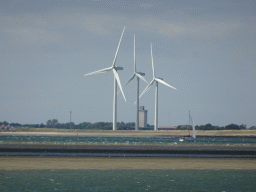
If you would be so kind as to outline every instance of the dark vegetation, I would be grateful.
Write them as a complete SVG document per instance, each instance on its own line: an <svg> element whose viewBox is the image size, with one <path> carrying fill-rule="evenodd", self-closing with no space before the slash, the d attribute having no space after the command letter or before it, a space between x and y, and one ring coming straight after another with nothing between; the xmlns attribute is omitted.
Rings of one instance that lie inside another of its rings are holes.
<svg viewBox="0 0 256 192"><path fill-rule="evenodd" d="M49 128L68 129L87 129L106 130L112 130L112 122L95 122L97 123L84 122L76 125L74 122L63 123L59 123L57 119L47 120L46 124L40 123L42 124L25 124L13 123L9 123L5 121L4 122L0 122L0 127L2 124L6 126L9 125L15 127L19 127L38 128ZM117 126L119 130L127 130L135 127L135 123L133 122L125 123L123 122L119 123L118 121ZM152 127L154 126L148 125L148 127Z"/></svg>
<svg viewBox="0 0 256 192"><path fill-rule="evenodd" d="M40 123L42 124L25 124L13 123L9 123L5 121L4 122L0 122L0 126L2 125L6 126L9 125L15 127L19 127L38 128L43 128L47 127L48 128L69 129L86 129L107 130L112 130L112 122L95 122L97 123L84 122L76 125L74 122L63 123L59 123L57 119L47 120L46 124ZM241 125L231 124L225 126L219 127L221 126L214 126L209 123L205 125L196 125L195 128L197 130L239 130L246 129L246 125L242 124ZM131 129L135 127L135 123L133 122L123 123L125 122L118 122L117 124L118 130L127 130ZM179 130L191 130L193 126L189 125L178 125L176 129ZM251 126L249 129L254 130L252 129L256 129L256 126ZM153 125L148 125L148 127L153 127Z"/></svg>
<svg viewBox="0 0 256 192"><path fill-rule="evenodd" d="M197 130L239 130L246 129L246 125L242 124L240 125L234 124L230 124L225 126L219 127L221 126L214 126L209 123L205 125L196 125L195 128ZM179 130L191 130L192 128L192 126L190 125L178 125L176 129ZM253 126L248 129L256 129L256 127L254 126Z"/></svg>

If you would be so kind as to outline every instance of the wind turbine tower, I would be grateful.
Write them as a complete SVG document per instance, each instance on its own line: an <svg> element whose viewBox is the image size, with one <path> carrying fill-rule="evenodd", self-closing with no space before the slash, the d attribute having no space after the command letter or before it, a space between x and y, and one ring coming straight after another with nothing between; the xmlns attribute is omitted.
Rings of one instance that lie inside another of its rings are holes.
<svg viewBox="0 0 256 192"><path fill-rule="evenodd" d="M151 55L152 63L153 77L152 81L151 81L141 94L139 98L145 93L147 92L154 82L156 82L155 93L155 113L154 126L154 130L158 130L158 82L163 84L167 86L176 90L177 90L177 89L163 81L163 78L156 78L155 76L154 65L153 58L152 47L152 43L151 46Z"/></svg>
<svg viewBox="0 0 256 192"><path fill-rule="evenodd" d="M111 71L112 69L114 76L114 91L113 108L113 130L117 130L117 82L122 93L124 99L126 102L126 100L121 84L120 79L118 75L117 70L123 70L123 67L119 67L115 65L119 48L122 38L123 34L125 30L125 26L122 33L116 52L112 66L107 68L103 69L93 72L83 75L85 76L92 75L102 73L106 73L104 72Z"/></svg>
<svg viewBox="0 0 256 192"><path fill-rule="evenodd" d="M123 87L124 88L127 84L133 80L136 75L137 77L137 97L136 95L137 99L136 112L136 117L135 130L138 130L139 128L139 79L141 79L147 83L148 83L143 76L145 76L145 73L139 72L137 72L136 67L136 62L135 47L135 33L134 35L134 72L133 74Z"/></svg>

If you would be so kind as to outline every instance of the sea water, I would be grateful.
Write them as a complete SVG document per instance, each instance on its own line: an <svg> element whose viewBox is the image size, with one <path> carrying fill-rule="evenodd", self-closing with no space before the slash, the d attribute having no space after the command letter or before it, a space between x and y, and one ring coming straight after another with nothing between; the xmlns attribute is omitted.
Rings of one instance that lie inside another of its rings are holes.
<svg viewBox="0 0 256 192"><path fill-rule="evenodd" d="M112 169L108 170L0 170L0 191L24 192L27 191L108 191L176 191L182 192L193 191L210 191L214 192L218 191L223 192L255 191L256 187L256 170L174 170L133 170Z"/></svg>
<svg viewBox="0 0 256 192"><path fill-rule="evenodd" d="M79 191L187 191L218 191L222 192L235 191L255 191L256 187L256 170L178 170L174 169L168 170L152 170L148 169L142 170L128 170L118 169L98 170L94 169L84 170L36 170L8 170L2 169L0 172L0 191ZM167 145L172 144L181 145L185 142L179 142L178 138L172 137L91 137L81 136L77 137L73 136L16 136L0 136L0 142L5 143L12 142L25 143L52 144L56 143L63 144L110 144L145 145L149 144L158 145ZM255 139L247 138L197 138L193 144L228 145L255 145Z"/></svg>
<svg viewBox="0 0 256 192"><path fill-rule="evenodd" d="M179 142L179 138L175 137L106 137L84 136L78 136L80 137L72 136L25 136L7 135L2 135L0 138L0 143L8 142L12 142L16 143L17 142L27 144L35 143L42 144L103 144L101 145L107 144L111 144L138 145L182 145L185 143L190 143L190 141ZM200 145L204 144L211 145L256 145L256 138L213 138L209 137L207 138L196 138L196 140L191 143L195 145Z"/></svg>

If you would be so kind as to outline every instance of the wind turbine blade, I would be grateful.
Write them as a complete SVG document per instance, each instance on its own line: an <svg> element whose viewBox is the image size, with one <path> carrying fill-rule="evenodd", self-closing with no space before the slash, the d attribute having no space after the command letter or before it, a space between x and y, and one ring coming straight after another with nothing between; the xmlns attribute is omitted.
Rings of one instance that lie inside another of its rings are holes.
<svg viewBox="0 0 256 192"><path fill-rule="evenodd" d="M139 97L140 99L145 92L146 94L147 89L148 91L149 89L154 82L155 79L153 79L144 90ZM138 102L136 101L133 103L136 104Z"/></svg>
<svg viewBox="0 0 256 192"><path fill-rule="evenodd" d="M135 49L135 33L134 35L134 71L136 74L136 62Z"/></svg>
<svg viewBox="0 0 256 192"><path fill-rule="evenodd" d="M124 88L130 81L134 79L135 73L131 76L131 77L126 83L123 87Z"/></svg>
<svg viewBox="0 0 256 192"><path fill-rule="evenodd" d="M116 52L115 56L112 66L113 68L115 65L116 60L119 48L122 38L123 34L125 30L125 26L121 35L121 38L120 38L118 46Z"/></svg>
<svg viewBox="0 0 256 192"><path fill-rule="evenodd" d="M148 83L144 77L137 73L134 74L137 76L141 79L147 83Z"/></svg>
<svg viewBox="0 0 256 192"><path fill-rule="evenodd" d="M176 90L178 90L176 88L168 84L162 80L157 78L155 78L155 80L163 84Z"/></svg>
<svg viewBox="0 0 256 192"><path fill-rule="evenodd" d="M135 72L131 77L122 88L124 88L132 79L133 81L133 79L135 75ZM117 94L121 93L120 92L120 89L119 92Z"/></svg>
<svg viewBox="0 0 256 192"><path fill-rule="evenodd" d="M152 47L152 43L151 45L151 54L152 64L153 74L153 78L155 78L154 64L153 59Z"/></svg>
<svg viewBox="0 0 256 192"><path fill-rule="evenodd" d="M153 79L144 90L139 97L140 98L141 98L143 94L147 92L148 89L149 91L149 89L154 82L155 79Z"/></svg>
<svg viewBox="0 0 256 192"><path fill-rule="evenodd" d="M112 67L107 68L103 69L97 71L86 74L84 76L92 75L102 73L104 73L112 69Z"/></svg>
<svg viewBox="0 0 256 192"><path fill-rule="evenodd" d="M116 79L118 84L123 96L125 101L126 101L126 99L123 91L119 77L117 71L113 68L112 70Z"/></svg>

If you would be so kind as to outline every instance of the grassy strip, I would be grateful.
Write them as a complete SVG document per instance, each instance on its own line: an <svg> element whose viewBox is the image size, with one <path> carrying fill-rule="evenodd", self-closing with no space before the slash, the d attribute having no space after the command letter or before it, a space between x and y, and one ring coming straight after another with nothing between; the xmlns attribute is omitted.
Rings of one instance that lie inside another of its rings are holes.
<svg viewBox="0 0 256 192"><path fill-rule="evenodd" d="M80 169L166 169L231 169L245 169L249 170L256 169L256 159L252 158L163 158L159 157L155 158L151 157L11 157L6 157L0 156L0 169L41 169L74 169L72 170Z"/></svg>
<svg viewBox="0 0 256 192"><path fill-rule="evenodd" d="M171 130L167 131L163 130L154 131L148 130L143 131L125 130L119 130L115 131L109 130L96 130L74 129L66 129L46 128L15 128L16 131L15 134L18 132L23 133L21 132L28 133L44 133L48 132L49 133L53 133L58 134L56 133L70 134L74 135L78 133L83 135L90 134L88 135L116 136L169 136L173 136L188 135L188 131L184 130ZM203 130L196 130L196 135L199 136L256 136L256 130ZM5 134L6 132L1 131L0 134Z"/></svg>
<svg viewBox="0 0 256 192"><path fill-rule="evenodd" d="M78 142L80 143L72 142L67 143L55 142L7 142L0 142L0 148L5 145L9 145L32 146L57 146L61 147L70 146L104 146L109 147L113 146L118 147L127 147L131 146L144 147L191 147L189 148L196 147L221 148L225 147L226 148L249 148L256 149L256 144L207 144L187 143L183 142L178 144L176 142L172 143L164 143L166 144L160 143L153 143L155 144L149 143L86 143Z"/></svg>

